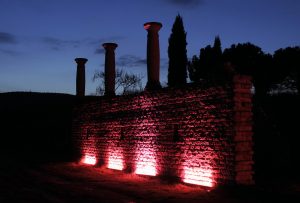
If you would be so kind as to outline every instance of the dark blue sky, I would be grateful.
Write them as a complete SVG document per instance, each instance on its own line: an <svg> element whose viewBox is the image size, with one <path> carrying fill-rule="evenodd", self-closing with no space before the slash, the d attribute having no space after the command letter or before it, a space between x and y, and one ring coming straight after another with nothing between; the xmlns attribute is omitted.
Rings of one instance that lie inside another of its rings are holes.
<svg viewBox="0 0 300 203"><path fill-rule="evenodd" d="M143 28L143 24L148 21L158 21L162 23L163 27L160 32L161 62L161 83L167 82L167 70L168 62L167 51L169 35L176 15L180 13L183 18L186 31L188 44L187 48L189 57L199 53L200 48L212 43L216 35L220 36L223 49L235 43L251 42L260 47L266 52L271 53L280 48L300 45L300 0L142 0L13 0L0 0L0 92L17 91L59 92L75 94L76 63L73 58L80 57L85 57L89 59L86 65L86 93L90 94L95 92L96 83L92 82L93 73L98 69L103 70L104 56L101 44L105 42L115 42L120 45L116 50L117 68L123 68L129 72L141 73L146 76L146 32Z"/></svg>

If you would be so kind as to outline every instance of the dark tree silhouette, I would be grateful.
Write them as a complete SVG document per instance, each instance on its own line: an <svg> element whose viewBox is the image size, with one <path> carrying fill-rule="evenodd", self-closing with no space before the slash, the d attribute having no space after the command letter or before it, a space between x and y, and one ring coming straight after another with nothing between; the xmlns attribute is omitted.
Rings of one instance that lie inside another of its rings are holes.
<svg viewBox="0 0 300 203"><path fill-rule="evenodd" d="M288 47L284 49L278 49L274 54L275 73L274 77L275 77L277 83L283 82L283 80L286 84L285 85L286 88L293 88L293 81L297 82L296 83L296 87L298 91L298 95L300 92L300 67L300 46L295 46L297 47Z"/></svg>
<svg viewBox="0 0 300 203"><path fill-rule="evenodd" d="M217 83L224 82L224 75L225 73L222 53L221 42L220 38L217 36L215 39L213 47L209 45L204 48L203 47L200 51L199 59L197 56L193 56L192 60L188 63L188 67L190 79L195 82L199 81L204 79L213 83Z"/></svg>
<svg viewBox="0 0 300 203"><path fill-rule="evenodd" d="M213 77L212 74L212 66L214 65L213 62L213 48L209 45L203 49L203 47L200 51L199 62L199 74L200 78L207 80L209 80Z"/></svg>
<svg viewBox="0 0 300 203"><path fill-rule="evenodd" d="M144 78L140 75L129 73L124 72L121 68L116 70L116 74L115 83L116 81L115 91L118 92L123 95L131 94L135 93L140 92L143 90L142 85L142 78ZM93 77L93 81L100 79L100 83L96 90L96 95L104 95L105 91L105 72L101 71L96 71Z"/></svg>
<svg viewBox="0 0 300 203"><path fill-rule="evenodd" d="M241 44L240 43L236 45L232 45L229 49L225 49L224 52L224 57L225 61L229 61L235 65L235 69L238 73L243 74L252 75L254 69L252 68L255 68L259 62L259 57L263 55L264 54L261 49L261 48L253 44L249 43L245 43Z"/></svg>
<svg viewBox="0 0 300 203"><path fill-rule="evenodd" d="M215 83L223 83L225 78L224 77L224 68L223 55L221 45L221 41L219 36L217 36L216 38L215 36L214 44L212 50L212 65L211 70L208 71L211 72L209 78Z"/></svg>
<svg viewBox="0 0 300 203"><path fill-rule="evenodd" d="M188 61L188 66L187 64L189 75L189 77L191 81L196 82L200 80L199 71L200 73L199 62L199 58L195 55L193 56L191 61Z"/></svg>
<svg viewBox="0 0 300 203"><path fill-rule="evenodd" d="M221 67L222 63L223 64L222 58L222 54L221 41L219 36L216 36L214 41L213 50L213 54L214 62L216 66L215 68L219 67L217 68Z"/></svg>
<svg viewBox="0 0 300 203"><path fill-rule="evenodd" d="M272 75L272 69L273 64L272 60L272 56L263 52L260 47L257 46L250 43L241 44L233 45L229 48L224 50L223 56L226 63L230 63L236 73L250 75L253 77L253 84L255 88L255 94L259 97L264 97L267 93L270 87L273 82L274 78Z"/></svg>
<svg viewBox="0 0 300 203"><path fill-rule="evenodd" d="M187 46L186 37L186 33L184 29L183 21L180 15L177 15L174 23L172 28L172 32L169 39L169 43L168 52L169 59L168 80L168 85L172 87L176 86L180 86L186 84L187 72L187 55L186 44Z"/></svg>
<svg viewBox="0 0 300 203"><path fill-rule="evenodd" d="M256 67L253 67L253 71L252 75L253 79L253 84L255 88L255 94L258 98L262 98L266 96L268 92L269 92L272 85L276 81L274 75L274 63L272 55L263 53L263 54L258 57L258 61Z"/></svg>

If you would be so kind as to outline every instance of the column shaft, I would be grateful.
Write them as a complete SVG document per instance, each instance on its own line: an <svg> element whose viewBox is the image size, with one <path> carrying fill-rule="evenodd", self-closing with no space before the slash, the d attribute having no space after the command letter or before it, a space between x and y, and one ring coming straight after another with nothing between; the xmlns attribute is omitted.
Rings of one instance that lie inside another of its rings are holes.
<svg viewBox="0 0 300 203"><path fill-rule="evenodd" d="M118 45L114 43L104 43L103 46L104 47L106 51L105 56L105 95L112 96L116 95L115 94L115 70L115 52L114 52Z"/></svg>
<svg viewBox="0 0 300 203"><path fill-rule="evenodd" d="M160 54L159 41L159 37L158 32L162 26L162 24L157 22L150 22L144 24L144 28L148 31L147 40L147 69L148 79L146 87L147 90L152 90L161 88L160 81L159 82L160 62Z"/></svg>
<svg viewBox="0 0 300 203"><path fill-rule="evenodd" d="M77 64L77 68L76 81L76 95L79 96L85 96L85 64L88 60L85 58L76 58L75 60Z"/></svg>

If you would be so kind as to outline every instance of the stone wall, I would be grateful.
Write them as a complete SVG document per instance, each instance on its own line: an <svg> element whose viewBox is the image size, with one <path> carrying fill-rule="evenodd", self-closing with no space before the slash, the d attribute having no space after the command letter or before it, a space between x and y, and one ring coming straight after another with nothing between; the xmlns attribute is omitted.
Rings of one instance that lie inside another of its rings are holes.
<svg viewBox="0 0 300 203"><path fill-rule="evenodd" d="M74 108L73 127L74 143L78 151L78 157L82 162L104 166L109 168L137 174L173 178L188 183L212 187L217 185L234 183L243 184L253 184L252 155L252 133L251 94L250 90L251 86L250 78L245 76L235 76L233 87L216 87L200 84L190 84L180 89L164 88L160 90L144 92L137 95L110 97L99 97L98 101L81 103Z"/></svg>
<svg viewBox="0 0 300 203"><path fill-rule="evenodd" d="M253 176L254 174L253 164L254 166L253 157L253 124L252 101L252 97L251 90L252 84L249 76L243 76L239 75L234 77L233 81L234 99L234 119L235 123L234 127L235 157L235 169L236 173L235 178L236 182L240 184L249 185L254 184Z"/></svg>

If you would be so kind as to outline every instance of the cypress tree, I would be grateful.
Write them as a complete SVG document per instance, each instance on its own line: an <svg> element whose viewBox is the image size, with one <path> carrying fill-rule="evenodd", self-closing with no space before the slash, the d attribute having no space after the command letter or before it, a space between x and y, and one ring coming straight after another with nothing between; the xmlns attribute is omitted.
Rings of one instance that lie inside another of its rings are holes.
<svg viewBox="0 0 300 203"><path fill-rule="evenodd" d="M169 38L168 54L169 58L168 79L168 85L172 87L177 86L181 86L185 84L186 84L187 72L187 55L186 44L187 46L186 37L186 33L184 29L183 21L179 13L176 17L175 21L172 28L172 32Z"/></svg>

